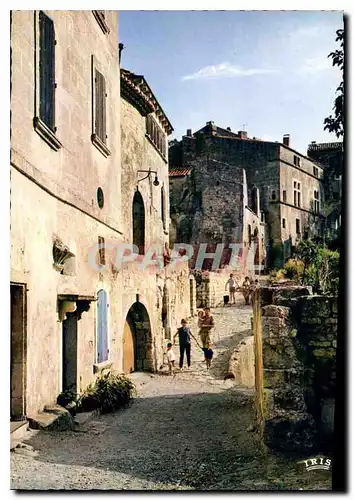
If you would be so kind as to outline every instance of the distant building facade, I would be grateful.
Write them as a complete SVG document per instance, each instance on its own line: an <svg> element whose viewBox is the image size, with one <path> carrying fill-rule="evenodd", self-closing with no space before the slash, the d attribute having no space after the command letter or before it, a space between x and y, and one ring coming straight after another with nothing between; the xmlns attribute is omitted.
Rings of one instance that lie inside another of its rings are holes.
<svg viewBox="0 0 354 500"><path fill-rule="evenodd" d="M335 239L339 237L341 225L341 209L342 187L342 176L344 161L344 155L343 142L317 143L315 141L308 145L307 155L323 167L324 175L324 199L326 207L326 237L330 239Z"/></svg>
<svg viewBox="0 0 354 500"><path fill-rule="evenodd" d="M323 226L321 207L324 195L323 188L323 169L317 162L290 148L290 136L284 136L282 143L263 141L256 138L249 138L246 131L232 132L230 128L224 129L208 121L206 126L194 133L189 129L181 141L174 141L169 147L170 169L179 168L187 168L195 158L204 157L220 161L239 169L245 169L248 185L259 188L260 210L264 215L268 266L279 266L291 255L291 251L303 235L320 234ZM174 203L171 189L171 208Z"/></svg>

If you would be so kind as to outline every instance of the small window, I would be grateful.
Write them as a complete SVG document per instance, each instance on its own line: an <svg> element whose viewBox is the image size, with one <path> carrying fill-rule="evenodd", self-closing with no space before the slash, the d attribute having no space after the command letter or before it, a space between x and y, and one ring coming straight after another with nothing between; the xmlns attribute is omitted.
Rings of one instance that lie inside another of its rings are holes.
<svg viewBox="0 0 354 500"><path fill-rule="evenodd" d="M97 202L100 209L102 209L104 205L104 197L103 190L99 187L97 190Z"/></svg>
<svg viewBox="0 0 354 500"><path fill-rule="evenodd" d="M252 239L252 232L251 225L248 225L248 244L251 245Z"/></svg>
<svg viewBox="0 0 354 500"><path fill-rule="evenodd" d="M272 191L272 200L276 200L276 192L274 191Z"/></svg>
<svg viewBox="0 0 354 500"><path fill-rule="evenodd" d="M313 175L316 177L318 177L319 172L318 168L314 166L313 169Z"/></svg>
<svg viewBox="0 0 354 500"><path fill-rule="evenodd" d="M104 238L99 236L98 238L99 252L99 264L103 266L104 264L105 266L105 242Z"/></svg>
<svg viewBox="0 0 354 500"><path fill-rule="evenodd" d="M294 206L299 207L301 206L301 184L296 181L294 181Z"/></svg>
<svg viewBox="0 0 354 500"><path fill-rule="evenodd" d="M301 233L300 220L301 219L296 219L296 234L300 234Z"/></svg>
<svg viewBox="0 0 354 500"><path fill-rule="evenodd" d="M299 157L295 155L294 154L293 161L294 165L298 166L299 168L300 166L300 157Z"/></svg>
<svg viewBox="0 0 354 500"><path fill-rule="evenodd" d="M287 198L286 194L287 194L286 190L283 190L283 202L286 202L287 200Z"/></svg>
<svg viewBox="0 0 354 500"><path fill-rule="evenodd" d="M319 213L320 209L320 196L319 191L315 190L314 191L314 211L315 213Z"/></svg>
<svg viewBox="0 0 354 500"><path fill-rule="evenodd" d="M282 220L282 227L285 228L286 228L286 220L284 217Z"/></svg>

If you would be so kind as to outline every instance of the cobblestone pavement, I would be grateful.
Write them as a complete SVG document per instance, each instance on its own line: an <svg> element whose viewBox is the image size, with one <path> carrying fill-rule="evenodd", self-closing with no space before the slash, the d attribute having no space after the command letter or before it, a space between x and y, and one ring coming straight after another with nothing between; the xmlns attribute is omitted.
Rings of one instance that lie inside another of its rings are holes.
<svg viewBox="0 0 354 500"><path fill-rule="evenodd" d="M102 415L89 423L79 432L36 432L28 442L39 453L35 458L11 453L11 489L42 489L185 490L260 490L285 488L294 489L324 489L323 484L328 488L328 472L324 479L317 474L316 483L308 477L310 473L298 474L298 466L294 460L285 462L277 457L266 457L262 454L256 433L247 431L253 421L253 390L237 388L231 380L223 381L231 347L249 333L251 308L247 306L235 306L212 310L217 325L214 340L215 359L209 374L202 360L202 352L194 345L192 349L192 365L190 371L176 372L175 377L159 374L133 373L132 377L137 385L138 395L130 407L109 415ZM290 478L284 478L285 472Z"/></svg>

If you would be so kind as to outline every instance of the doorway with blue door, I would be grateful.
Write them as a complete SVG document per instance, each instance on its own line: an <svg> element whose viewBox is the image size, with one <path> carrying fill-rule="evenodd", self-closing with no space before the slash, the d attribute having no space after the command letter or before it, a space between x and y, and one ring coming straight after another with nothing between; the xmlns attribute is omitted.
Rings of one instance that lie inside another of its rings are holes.
<svg viewBox="0 0 354 500"><path fill-rule="evenodd" d="M109 305L107 292L104 289L100 289L97 295L97 332L96 355L96 362L99 364L108 361L109 357L108 324L108 315Z"/></svg>

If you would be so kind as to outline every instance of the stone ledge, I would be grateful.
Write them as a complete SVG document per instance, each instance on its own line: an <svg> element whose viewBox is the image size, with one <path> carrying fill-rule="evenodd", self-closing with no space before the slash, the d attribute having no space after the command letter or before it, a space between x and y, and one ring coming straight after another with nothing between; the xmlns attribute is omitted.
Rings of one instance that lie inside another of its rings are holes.
<svg viewBox="0 0 354 500"><path fill-rule="evenodd" d="M62 407L58 405L53 405L51 406L46 406L42 412L40 412L32 417L28 417L29 425L30 429L45 430L53 431L72 430L74 427L74 421L72 416L69 411Z"/></svg>

